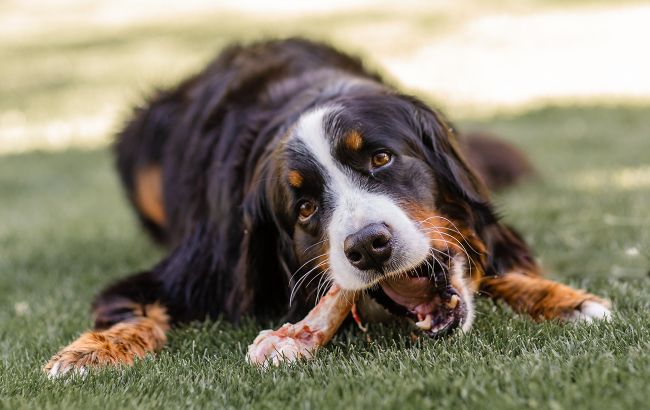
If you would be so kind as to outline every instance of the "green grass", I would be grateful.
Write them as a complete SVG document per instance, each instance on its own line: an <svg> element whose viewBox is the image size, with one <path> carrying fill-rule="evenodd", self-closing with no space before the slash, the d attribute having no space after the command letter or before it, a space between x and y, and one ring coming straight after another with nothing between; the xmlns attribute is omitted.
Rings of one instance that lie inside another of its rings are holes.
<svg viewBox="0 0 650 410"><path fill-rule="evenodd" d="M325 407L548 408L639 408L648 402L650 378L650 279L647 272L650 265L650 172L648 168L650 109L641 107L587 108L547 108L514 116L459 121L463 127L492 130L515 142L529 153L541 173L541 179L496 197L507 220L520 227L554 277L612 299L617 317L612 322L586 326L563 326L556 323L536 324L486 300L480 300L476 324L470 335L412 342L404 328L373 325L367 335L347 328L313 361L263 372L244 364L244 350L261 328L250 321L238 329L219 321L209 321L174 330L164 351L125 370L110 370L91 374L86 380L50 381L39 370L50 355L90 326L88 307L93 294L117 277L152 264L162 255L139 230L121 195L107 150L30 153L0 158L0 383L0 408L160 408L194 407L315 408ZM623 175L637 175L630 182Z"/></svg>
<svg viewBox="0 0 650 410"><path fill-rule="evenodd" d="M495 197L506 220L519 227L553 277L611 299L615 307L615 320L590 326L565 326L555 323L536 324L486 300L479 300L477 321L470 335L412 342L406 329L372 324L369 334L347 328L313 361L263 372L244 363L244 351L261 327L250 321L238 328L217 320L173 330L165 351L130 368L92 373L86 380L49 381L39 370L51 355L90 326L89 304L94 294L112 281L128 273L151 266L164 255L142 234L119 189L108 149L1 154L39 147L56 147L49 137L62 135L79 145L101 145L131 105L155 85L169 84L198 69L226 42L298 34L328 40L365 55L400 58L442 35L469 16L499 10L553 9L560 2L515 2L504 0L451 2L447 9L431 5L401 10L374 8L318 15L254 16L212 11L159 19L156 13L116 25L95 19L96 0L63 7L53 3L46 9L18 1L0 2L0 87L0 409L37 408L287 408L643 408L650 400L650 106L549 107L513 115L458 120L462 128L489 130L514 142L528 153L541 173L539 179ZM29 18L24 28L7 16L24 7ZM600 2L574 0L572 8Z"/></svg>

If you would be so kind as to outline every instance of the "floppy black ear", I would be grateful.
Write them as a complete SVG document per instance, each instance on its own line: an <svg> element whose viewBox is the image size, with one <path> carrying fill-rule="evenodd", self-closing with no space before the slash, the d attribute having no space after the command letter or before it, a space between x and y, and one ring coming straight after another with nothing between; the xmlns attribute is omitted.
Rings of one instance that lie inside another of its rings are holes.
<svg viewBox="0 0 650 410"><path fill-rule="evenodd" d="M413 116L422 146L425 159L434 172L439 183L438 190L442 192L441 199L458 203L457 199L467 204L476 211L485 211L488 218L491 211L489 196L489 191L482 181L469 166L461 153L455 133L444 118L417 99L407 97L414 108Z"/></svg>
<svg viewBox="0 0 650 410"><path fill-rule="evenodd" d="M297 261L293 244L292 234L293 224L287 217L284 207L290 202L287 197L288 193L279 182L280 168L276 169L278 162L271 156L261 163L246 191L241 210L241 224L239 229L242 234L239 243L239 256L233 276L234 284L229 303L232 310L240 309L243 314L253 314L257 317L263 318L283 316L284 320L291 320L304 313L301 309L308 305L302 302L309 297L299 292L294 299L295 303L289 306L291 277Z"/></svg>
<svg viewBox="0 0 650 410"><path fill-rule="evenodd" d="M537 269L532 252L523 239L515 230L499 220L493 209L487 187L468 165L461 153L455 133L442 116L431 110L418 100L412 101L416 108L416 120L421 133L420 137L425 149L425 156L439 179L444 181L437 186L444 203L452 213L461 211L463 219L468 221L482 243L485 250L484 271L486 275L496 275L517 268L521 270L531 272Z"/></svg>

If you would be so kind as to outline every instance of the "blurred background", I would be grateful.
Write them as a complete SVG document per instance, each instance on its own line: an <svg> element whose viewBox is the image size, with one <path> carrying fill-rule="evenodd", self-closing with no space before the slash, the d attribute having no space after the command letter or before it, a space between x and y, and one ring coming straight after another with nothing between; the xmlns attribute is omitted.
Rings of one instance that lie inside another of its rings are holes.
<svg viewBox="0 0 650 410"><path fill-rule="evenodd" d="M324 40L362 56L396 83L442 106L453 117L512 113L547 104L644 104L650 101L650 57L650 5L632 1L450 0L425 1L331 0L325 1L201 0L167 1L145 0L1 0L0 13L0 154L39 149L104 146L130 107L155 87L169 85L198 70L228 42L297 35Z"/></svg>

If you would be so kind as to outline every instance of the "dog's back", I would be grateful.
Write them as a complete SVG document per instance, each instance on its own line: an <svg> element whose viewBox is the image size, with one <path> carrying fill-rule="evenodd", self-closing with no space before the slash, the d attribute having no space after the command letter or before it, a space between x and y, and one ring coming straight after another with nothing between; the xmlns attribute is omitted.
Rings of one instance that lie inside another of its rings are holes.
<svg viewBox="0 0 650 410"><path fill-rule="evenodd" d="M327 71L337 74L347 73L356 77L380 81L378 76L365 70L360 60L339 52L328 46L301 39L265 42L250 46L232 46L225 50L203 71L170 90L160 91L143 106L136 109L132 118L118 135L115 146L117 168L130 200L144 226L155 240L171 246L178 243L192 228L193 223L206 217L210 207L228 210L238 207L246 177L242 162L251 150L264 151L273 130L260 130L258 126L280 125L287 123L287 117L302 112L324 95L313 96L301 91L323 82L324 87L331 86ZM212 199L206 192L210 182L205 179L205 168L212 163L218 163L238 174L219 181L217 192L211 190ZM213 197L219 192L226 193L218 198Z"/></svg>
<svg viewBox="0 0 650 410"><path fill-rule="evenodd" d="M246 176L242 162L250 150L263 151L272 132L256 129L257 124L286 124L288 117L318 103L317 97L299 94L301 90L311 88L320 81L334 92L339 92L328 77L328 69L338 76L343 72L358 78L381 82L379 76L365 69L359 60L325 45L298 39L271 41L251 46L233 46L225 50L203 71L172 89L160 91L143 106L135 109L134 114L116 140L115 149L117 167L128 197L144 227L156 241L173 246L189 233L196 221L206 218L210 209L218 208L227 212L239 207ZM461 146L469 161L491 189L500 189L532 173L532 169L524 155L507 143L485 135L472 134L461 138ZM205 166L216 163L238 174L218 181L218 188L208 193L210 181L206 180ZM327 98L327 93L321 93L318 98ZM278 120L269 120L268 116L276 116Z"/></svg>

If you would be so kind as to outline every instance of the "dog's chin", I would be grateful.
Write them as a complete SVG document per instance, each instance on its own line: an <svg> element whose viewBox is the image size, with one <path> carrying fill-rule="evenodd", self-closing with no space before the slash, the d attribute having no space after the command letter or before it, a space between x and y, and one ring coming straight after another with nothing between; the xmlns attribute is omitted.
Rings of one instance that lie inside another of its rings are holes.
<svg viewBox="0 0 650 410"><path fill-rule="evenodd" d="M443 336L469 321L469 301L465 300L466 292L462 289L457 289L448 281L450 273L434 260L425 260L418 266L409 270L387 274L371 288L368 292L374 299L395 315L408 317L414 321L417 327L430 337L436 337Z"/></svg>

